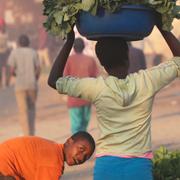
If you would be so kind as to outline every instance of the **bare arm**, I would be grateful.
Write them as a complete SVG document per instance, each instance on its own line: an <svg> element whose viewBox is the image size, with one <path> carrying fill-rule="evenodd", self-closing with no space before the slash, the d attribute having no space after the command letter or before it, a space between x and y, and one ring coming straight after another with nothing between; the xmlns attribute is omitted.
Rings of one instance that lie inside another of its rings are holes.
<svg viewBox="0 0 180 180"><path fill-rule="evenodd" d="M53 88L56 89L56 82L58 79L59 78L63 76L63 72L69 55L73 45L75 36L74 33L74 31L73 31L68 34L67 39L63 47L60 51L56 58L51 70L50 73L48 80L48 85Z"/></svg>
<svg viewBox="0 0 180 180"><path fill-rule="evenodd" d="M167 44L169 47L171 51L174 56L180 56L180 43L176 37L170 32L165 31L161 30L160 31L161 33L167 43Z"/></svg>
<svg viewBox="0 0 180 180"><path fill-rule="evenodd" d="M162 30L162 27L161 29L162 25L161 16L157 14L157 20L156 25L159 30L161 33L167 44L171 51L174 57L175 56L180 56L180 43L178 39L174 36L172 32L170 32Z"/></svg>

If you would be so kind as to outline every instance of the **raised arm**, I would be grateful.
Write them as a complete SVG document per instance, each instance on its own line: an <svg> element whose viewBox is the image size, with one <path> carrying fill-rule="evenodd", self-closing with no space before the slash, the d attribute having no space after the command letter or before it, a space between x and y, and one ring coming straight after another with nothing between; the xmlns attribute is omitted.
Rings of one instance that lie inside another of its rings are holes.
<svg viewBox="0 0 180 180"><path fill-rule="evenodd" d="M53 88L56 89L56 82L58 79L58 78L63 76L63 72L69 55L73 45L75 36L74 33L74 31L73 31L68 34L67 39L63 47L60 51L56 58L49 75L48 81L48 85Z"/></svg>
<svg viewBox="0 0 180 180"><path fill-rule="evenodd" d="M180 56L180 43L178 39L171 33L173 32L170 32L162 30L161 16L159 15L157 15L157 20L158 20L156 24L157 27L161 33L167 44L171 51L174 57L175 56Z"/></svg>
<svg viewBox="0 0 180 180"><path fill-rule="evenodd" d="M161 30L160 31L161 33L167 43L167 44L169 47L174 57L175 56L180 56L180 43L178 39L170 32L165 31Z"/></svg>

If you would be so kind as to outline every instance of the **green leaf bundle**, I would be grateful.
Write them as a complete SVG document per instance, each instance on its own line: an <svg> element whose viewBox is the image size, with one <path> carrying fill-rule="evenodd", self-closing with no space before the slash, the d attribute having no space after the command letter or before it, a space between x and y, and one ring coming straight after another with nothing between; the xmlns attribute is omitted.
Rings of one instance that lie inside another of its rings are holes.
<svg viewBox="0 0 180 180"><path fill-rule="evenodd" d="M158 150L155 151L154 155L153 164L153 168L154 180L180 180L180 151L171 151L173 152L168 151L165 147L161 146Z"/></svg>
<svg viewBox="0 0 180 180"><path fill-rule="evenodd" d="M50 32L55 35L59 36L64 39L66 36L71 30L77 19L77 15L80 11L84 11L89 12L93 15L96 15L97 13L98 8L103 8L110 13L112 13L116 12L120 9L122 5L135 5L133 4L139 5L143 5L154 9L154 10L162 15L162 28L167 31L170 31L172 28L172 22L174 18L180 19L180 6L176 5L176 0L45 0L43 1L44 9L44 15L47 16L46 22L44 24L45 28Z"/></svg>

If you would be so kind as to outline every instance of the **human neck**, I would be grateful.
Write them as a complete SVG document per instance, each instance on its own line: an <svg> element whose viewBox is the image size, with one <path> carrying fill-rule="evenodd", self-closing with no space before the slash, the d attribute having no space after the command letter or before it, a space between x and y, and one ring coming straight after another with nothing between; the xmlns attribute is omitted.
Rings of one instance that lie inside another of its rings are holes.
<svg viewBox="0 0 180 180"><path fill-rule="evenodd" d="M120 79L125 79L128 74L128 70L126 68L122 67L115 67L113 68L112 68L107 71L109 75L114 76Z"/></svg>

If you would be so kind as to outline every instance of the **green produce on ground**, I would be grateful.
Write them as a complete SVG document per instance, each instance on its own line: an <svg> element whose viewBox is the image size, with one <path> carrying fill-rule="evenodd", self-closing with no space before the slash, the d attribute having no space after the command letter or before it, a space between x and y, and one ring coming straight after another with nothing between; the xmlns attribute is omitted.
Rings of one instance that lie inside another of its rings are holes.
<svg viewBox="0 0 180 180"><path fill-rule="evenodd" d="M153 166L153 170L154 180L180 180L180 151L176 150L177 151L168 151L165 147L161 146L159 149L154 152Z"/></svg>
<svg viewBox="0 0 180 180"><path fill-rule="evenodd" d="M80 11L85 11L89 12L94 15L96 15L98 8L102 7L103 8L110 13L113 13L119 10L122 5L127 5L131 4L142 5L152 8L156 11L162 15L162 27L164 30L171 31L172 27L172 22L174 18L180 19L180 6L176 5L176 0L45 0L43 1L44 9L44 15L47 16L46 22L44 24L45 28L50 32L55 35L59 36L64 39L66 36L71 30L73 25L75 24L77 15Z"/></svg>

